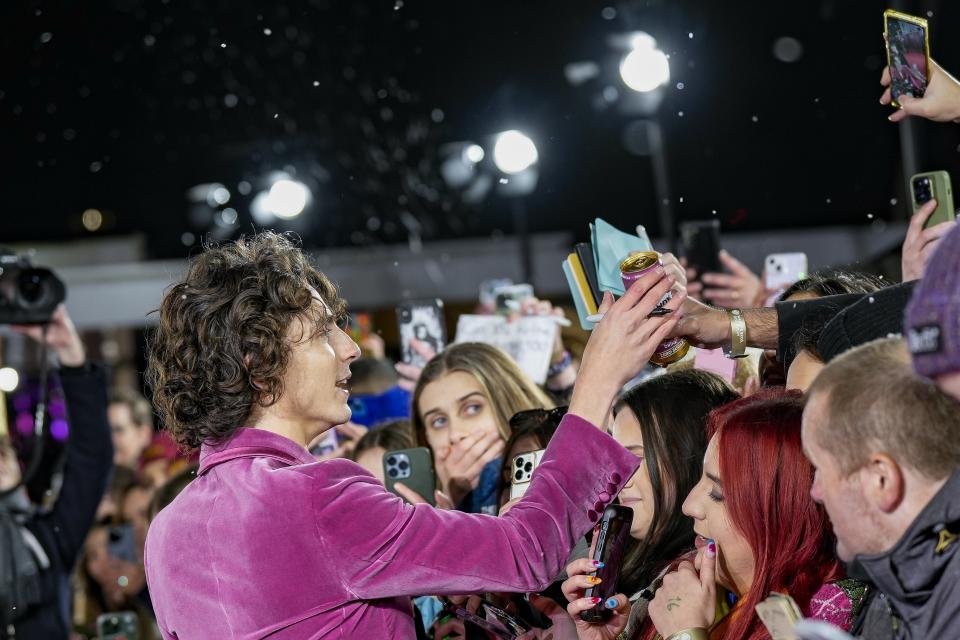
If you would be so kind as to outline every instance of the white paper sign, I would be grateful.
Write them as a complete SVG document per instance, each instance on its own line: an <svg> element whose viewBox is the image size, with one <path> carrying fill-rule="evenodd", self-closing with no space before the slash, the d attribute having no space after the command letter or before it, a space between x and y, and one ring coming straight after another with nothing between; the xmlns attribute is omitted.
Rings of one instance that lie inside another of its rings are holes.
<svg viewBox="0 0 960 640"><path fill-rule="evenodd" d="M546 380L558 327L555 321L548 317L522 317L509 322L504 316L488 315L460 315L458 321L455 342L481 342L500 348L515 360L523 371L537 384L543 384Z"/></svg>

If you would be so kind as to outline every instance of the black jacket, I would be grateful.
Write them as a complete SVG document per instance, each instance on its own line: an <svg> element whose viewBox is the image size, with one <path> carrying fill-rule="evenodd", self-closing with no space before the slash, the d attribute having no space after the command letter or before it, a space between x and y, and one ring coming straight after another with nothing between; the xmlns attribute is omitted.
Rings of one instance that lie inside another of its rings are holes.
<svg viewBox="0 0 960 640"><path fill-rule="evenodd" d="M855 629L866 640L893 638L900 640L960 639L960 469L953 473L944 486L917 517L897 544L885 553L871 556L857 556L849 567L850 576L868 579L882 595L873 599Z"/></svg>
<svg viewBox="0 0 960 640"><path fill-rule="evenodd" d="M94 521L97 508L105 492L112 467L113 449L107 413L108 386L105 367L89 363L79 368L61 368L60 375L65 396L71 432L65 462L61 492L53 508L35 515L26 524L47 553L51 566L40 575L42 600L15 623L16 640L66 640L72 627L70 618L71 592L70 577L82 549L84 541ZM7 638L7 629L0 629L0 638Z"/></svg>
<svg viewBox="0 0 960 640"><path fill-rule="evenodd" d="M808 317L824 323L818 343L818 351L825 362L851 348L878 338L882 338L892 333L902 333L904 312L917 281L913 281L890 286L871 294L844 294L797 301L779 302L775 304L779 327L777 359L788 367L794 357L792 341L794 334L804 326L804 322Z"/></svg>

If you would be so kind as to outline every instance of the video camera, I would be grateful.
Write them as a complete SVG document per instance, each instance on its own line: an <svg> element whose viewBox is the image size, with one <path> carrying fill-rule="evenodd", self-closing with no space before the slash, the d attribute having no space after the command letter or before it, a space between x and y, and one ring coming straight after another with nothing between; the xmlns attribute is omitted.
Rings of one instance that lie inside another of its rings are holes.
<svg viewBox="0 0 960 640"><path fill-rule="evenodd" d="M49 321L57 306L65 300L66 290L64 283L49 269L33 266L29 258L17 254L7 249L0 248L0 325L13 324L41 324Z"/></svg>

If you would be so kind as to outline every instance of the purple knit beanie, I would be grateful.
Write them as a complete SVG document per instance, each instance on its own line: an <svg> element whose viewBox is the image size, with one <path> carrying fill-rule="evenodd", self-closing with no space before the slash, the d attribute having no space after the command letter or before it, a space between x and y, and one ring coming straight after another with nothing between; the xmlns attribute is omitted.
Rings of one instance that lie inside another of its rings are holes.
<svg viewBox="0 0 960 640"><path fill-rule="evenodd" d="M914 369L920 375L931 378L947 373L960 371L960 224L945 236L928 263L924 276L917 284L905 313L904 330L912 356Z"/></svg>

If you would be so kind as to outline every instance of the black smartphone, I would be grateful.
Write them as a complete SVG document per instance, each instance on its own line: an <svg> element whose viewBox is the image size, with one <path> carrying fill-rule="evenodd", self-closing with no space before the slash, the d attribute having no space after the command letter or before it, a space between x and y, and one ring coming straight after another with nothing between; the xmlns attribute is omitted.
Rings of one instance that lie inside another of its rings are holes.
<svg viewBox="0 0 960 640"><path fill-rule="evenodd" d="M680 226L681 241L688 266L696 270L698 277L705 273L723 273L723 267L719 260L720 244L720 220L712 219L710 220L684 222Z"/></svg>
<svg viewBox="0 0 960 640"><path fill-rule="evenodd" d="M425 447L386 451L383 458L385 485L389 491L396 493L395 484L401 482L422 497L432 506L436 506L434 493L436 486L436 482L431 450Z"/></svg>
<svg viewBox="0 0 960 640"><path fill-rule="evenodd" d="M96 623L98 640L138 640L138 621L135 613L127 611L123 612L109 613L98 616Z"/></svg>
<svg viewBox="0 0 960 640"><path fill-rule="evenodd" d="M581 619L589 623L601 623L607 621L612 615L612 611L603 606L606 600L617 593L617 585L623 555L632 523L633 512L631 508L620 505L610 505L605 509L596 535L597 537L592 558L604 564L595 574L601 579L601 583L586 590L585 597L601 598L596 606L581 613Z"/></svg>
<svg viewBox="0 0 960 640"><path fill-rule="evenodd" d="M891 82L890 87L893 106L899 107L898 97L905 95L917 98L923 98L929 79L929 41L927 20L893 10L887 10L884 14L885 36L887 48L887 61Z"/></svg>
<svg viewBox="0 0 960 640"><path fill-rule="evenodd" d="M423 368L426 364L426 360L415 350L411 346L411 342L414 338L425 344L437 354L442 351L446 343L446 334L443 303L440 299L417 301L401 304L397 309L398 324L401 346L402 362Z"/></svg>

